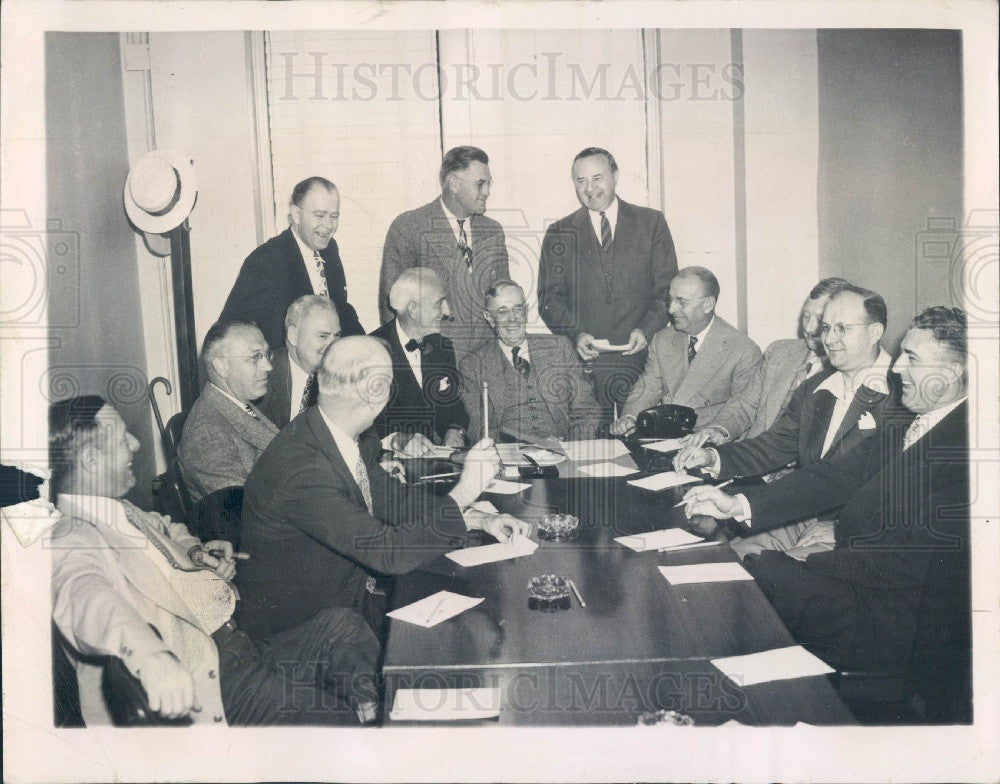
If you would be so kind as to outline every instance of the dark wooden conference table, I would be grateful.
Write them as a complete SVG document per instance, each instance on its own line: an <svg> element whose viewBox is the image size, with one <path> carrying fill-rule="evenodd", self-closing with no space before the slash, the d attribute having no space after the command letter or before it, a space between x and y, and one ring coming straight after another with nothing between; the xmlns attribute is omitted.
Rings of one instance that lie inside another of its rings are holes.
<svg viewBox="0 0 1000 784"><path fill-rule="evenodd" d="M614 537L678 526L684 521L683 508L671 508L686 488L652 492L627 485L627 478L581 478L573 464L562 463L559 479L538 479L517 495L487 495L496 507L535 525L546 512L570 513L581 520L577 539L566 542L542 542L533 555L464 569L443 556L421 570L397 578L391 605L399 608L443 589L485 599L477 606L428 629L391 618L383 666L387 706L391 708L396 688L462 688L493 686L501 689L500 725L633 725L642 711L673 710L690 717L696 725L719 725L731 720L753 725L854 724L854 720L825 675L740 686L711 665L711 658L748 654L796 644L753 580L670 586L656 566L737 560L726 543L671 553L635 552L614 541ZM586 603L584 608L573 598L569 609L550 613L528 609L528 580L543 573L572 578Z"/></svg>

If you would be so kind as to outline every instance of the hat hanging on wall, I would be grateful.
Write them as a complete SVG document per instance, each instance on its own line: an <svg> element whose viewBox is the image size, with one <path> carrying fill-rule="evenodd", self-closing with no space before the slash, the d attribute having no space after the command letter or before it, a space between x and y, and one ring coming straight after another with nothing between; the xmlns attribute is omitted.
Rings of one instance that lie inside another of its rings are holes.
<svg viewBox="0 0 1000 784"><path fill-rule="evenodd" d="M130 221L140 230L155 234L164 234L181 225L193 209L197 195L197 184L193 165L190 159L176 152L168 150L154 150L141 157L130 170L124 185L124 206Z"/></svg>

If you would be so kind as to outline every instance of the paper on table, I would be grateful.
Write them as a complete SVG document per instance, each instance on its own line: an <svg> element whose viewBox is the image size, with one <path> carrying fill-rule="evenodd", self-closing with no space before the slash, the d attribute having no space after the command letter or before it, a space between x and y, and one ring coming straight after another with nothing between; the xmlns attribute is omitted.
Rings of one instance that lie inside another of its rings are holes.
<svg viewBox="0 0 1000 784"><path fill-rule="evenodd" d="M737 684L744 686L749 686L764 682L827 674L835 671L820 659L800 646L791 646L752 654L712 659L711 663Z"/></svg>
<svg viewBox="0 0 1000 784"><path fill-rule="evenodd" d="M611 462L601 462L603 463L585 465L578 467L578 471L582 474L594 477L616 477L632 475L638 473L638 469L623 467Z"/></svg>
<svg viewBox="0 0 1000 784"><path fill-rule="evenodd" d="M690 483L703 481L697 477L672 471L668 471L639 479L633 480L629 480L628 484L641 488L650 490L657 491Z"/></svg>
<svg viewBox="0 0 1000 784"><path fill-rule="evenodd" d="M474 598L443 590L423 599L387 613L390 617L427 628L431 627L481 603L485 597Z"/></svg>
<svg viewBox="0 0 1000 784"><path fill-rule="evenodd" d="M523 535L516 535L508 542L499 542L487 545L461 549L447 553L446 557L464 567L470 567L519 557L533 554L538 547L538 543Z"/></svg>
<svg viewBox="0 0 1000 784"><path fill-rule="evenodd" d="M670 439L666 439L652 443L641 444L644 448L661 452L669 452L681 449L683 445L683 439L679 438L674 438Z"/></svg>
<svg viewBox="0 0 1000 784"><path fill-rule="evenodd" d="M488 500L482 500L472 503L470 507L487 514L499 514L499 510Z"/></svg>
<svg viewBox="0 0 1000 784"><path fill-rule="evenodd" d="M659 548L659 552L672 552L694 548L708 546L720 545L723 542L716 540L712 540L710 541L701 541L688 544L684 544L663 548Z"/></svg>
<svg viewBox="0 0 1000 784"><path fill-rule="evenodd" d="M704 542L702 538L681 529L675 528L661 530L640 534L617 537L615 541L636 551L645 551L655 549L668 548L695 543Z"/></svg>
<svg viewBox="0 0 1000 784"><path fill-rule="evenodd" d="M397 689L389 718L396 721L444 721L489 719L500 715L500 687L480 687L478 688L437 689L431 688Z"/></svg>
<svg viewBox="0 0 1000 784"><path fill-rule="evenodd" d="M419 456L408 455L398 451L394 451L394 457L397 459L409 460L408 459L448 459L456 451L453 447L431 445L426 453Z"/></svg>
<svg viewBox="0 0 1000 784"><path fill-rule="evenodd" d="M657 567L671 585L698 583L753 580L752 576L737 562L719 562L717 563L710 563Z"/></svg>
<svg viewBox="0 0 1000 784"><path fill-rule="evenodd" d="M624 443L616 439L594 439L592 440L560 441L559 445L571 461L588 461L611 460L630 453Z"/></svg>
<svg viewBox="0 0 1000 784"><path fill-rule="evenodd" d="M484 492L509 495L518 493L523 490L531 487L530 483L511 482L501 479L494 479Z"/></svg>

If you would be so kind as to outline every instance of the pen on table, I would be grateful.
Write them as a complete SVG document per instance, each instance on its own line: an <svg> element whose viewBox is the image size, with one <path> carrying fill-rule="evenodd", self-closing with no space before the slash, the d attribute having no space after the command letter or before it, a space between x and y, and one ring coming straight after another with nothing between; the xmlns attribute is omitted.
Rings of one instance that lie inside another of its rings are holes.
<svg viewBox="0 0 1000 784"><path fill-rule="evenodd" d="M735 479L730 479L724 482L714 486L718 489L723 488L731 484ZM685 504L687 502L683 499L671 507L676 508Z"/></svg>
<svg viewBox="0 0 1000 784"><path fill-rule="evenodd" d="M568 583L572 591L576 597L581 607L585 608L587 606L576 586L574 581L569 578Z"/></svg>
<svg viewBox="0 0 1000 784"><path fill-rule="evenodd" d="M530 462L533 467L537 470L542 469L539 463L527 453L522 451L522 455L526 460Z"/></svg>
<svg viewBox="0 0 1000 784"><path fill-rule="evenodd" d="M488 382L484 381L482 391L483 432L484 438L490 438L489 427L489 407Z"/></svg>
<svg viewBox="0 0 1000 784"><path fill-rule="evenodd" d="M461 472L457 471L453 471L451 472L447 472L427 475L419 477L419 481L429 480L434 479L438 479L459 476Z"/></svg>

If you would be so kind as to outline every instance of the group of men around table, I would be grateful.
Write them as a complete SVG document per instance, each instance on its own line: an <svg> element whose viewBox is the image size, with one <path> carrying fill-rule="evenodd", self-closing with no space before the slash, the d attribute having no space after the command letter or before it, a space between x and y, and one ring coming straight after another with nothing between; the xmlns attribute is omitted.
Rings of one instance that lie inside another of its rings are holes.
<svg viewBox="0 0 1000 784"><path fill-rule="evenodd" d="M486 153L466 146L448 152L441 167L441 197L394 220L385 242L380 293L385 322L367 338L350 303L335 241L340 197L331 182L314 176L294 188L290 207L291 227L247 257L218 323L206 335L202 354L208 382L188 416L178 450L179 471L196 502L222 488L245 486L238 554L229 541L198 542L180 523L137 509L122 498L134 482L130 458L138 446L111 405L91 395L52 405L50 431L67 543L55 551L55 619L76 660L87 721L100 721L100 692L90 655L119 656L140 681L160 714L239 724L370 722L378 714L377 669L391 579L463 544L468 531L482 530L502 541L531 531L527 523L472 506L500 468L488 431L498 440L582 439L630 433L641 410L664 402L693 407L699 426L674 459L675 467L720 479L763 477L731 494L707 486L686 493L686 511L699 531L714 517L737 529L731 543L795 637L838 668L906 667L915 646L935 642L968 652L968 478L965 316L959 309L930 308L913 320L894 365L880 344L888 316L881 296L833 277L819 282L802 308L799 338L775 341L765 352L714 312L720 290L713 273L695 266L679 270L663 214L627 204L616 196L617 165L608 151L588 147L575 158L571 176L582 208L547 230L540 260L539 312L553 334L528 335L525 291L510 279L502 227L484 215L491 182ZM471 444L461 475L447 496L407 483L395 456L421 456L437 445L460 449Z"/></svg>

